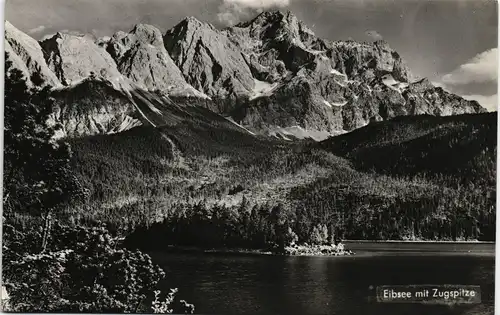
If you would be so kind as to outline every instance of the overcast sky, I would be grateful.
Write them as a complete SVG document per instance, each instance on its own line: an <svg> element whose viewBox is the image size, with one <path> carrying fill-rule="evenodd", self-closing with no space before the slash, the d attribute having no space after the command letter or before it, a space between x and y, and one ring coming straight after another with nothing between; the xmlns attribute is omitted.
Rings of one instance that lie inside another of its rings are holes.
<svg viewBox="0 0 500 315"><path fill-rule="evenodd" d="M416 76L425 77L448 90L470 99L474 99L491 108L496 108L497 98L498 60L497 37L497 4L494 0L267 0L6 0L5 18L15 26L37 39L60 30L70 32L91 33L97 36L111 35L118 30L128 31L137 23L146 23L156 25L164 32L186 16L193 16L221 27L249 19L261 11L278 8L292 11L321 37L333 40L353 39L364 42L382 38L401 54Z"/></svg>

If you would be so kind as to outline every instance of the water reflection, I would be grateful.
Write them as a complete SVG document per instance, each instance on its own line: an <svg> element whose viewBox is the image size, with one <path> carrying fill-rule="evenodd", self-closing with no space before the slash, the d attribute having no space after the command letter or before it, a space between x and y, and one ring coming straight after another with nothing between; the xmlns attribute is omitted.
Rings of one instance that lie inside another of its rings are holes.
<svg viewBox="0 0 500 315"><path fill-rule="evenodd" d="M196 305L196 312L206 314L390 314L477 314L493 312L493 288L494 256L424 255L378 255L351 257L302 257L236 256L168 254L155 254L153 259L167 270L167 279L162 285L166 291L171 287L180 287L179 296ZM424 305L392 305L373 303L374 292L368 287L386 284L430 284L476 284L481 285L484 303L480 305L454 308Z"/></svg>

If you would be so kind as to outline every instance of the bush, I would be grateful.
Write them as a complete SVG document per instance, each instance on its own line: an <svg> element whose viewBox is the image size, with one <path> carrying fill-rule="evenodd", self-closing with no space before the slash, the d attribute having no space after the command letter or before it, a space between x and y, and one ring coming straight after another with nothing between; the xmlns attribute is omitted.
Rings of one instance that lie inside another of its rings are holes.
<svg viewBox="0 0 500 315"><path fill-rule="evenodd" d="M73 229L65 226L57 225L53 230L53 237L46 252L42 253L31 253L38 248L25 248L23 253L13 254L20 239L24 235L26 240L31 239L31 234L38 234L38 231L19 232L11 227L6 231L3 251L7 256L16 260L4 260L4 281L10 296L9 303L11 312L102 312L125 313L147 311L144 301L152 294L158 282L166 275L160 267L152 263L150 256L139 251L131 251L121 247L117 239L111 236L106 229L101 227Z"/></svg>
<svg viewBox="0 0 500 315"><path fill-rule="evenodd" d="M166 297L164 301L160 301L159 298L162 292L158 290L154 291L155 297L152 303L151 308L154 314L159 314L172 313L174 309L172 304L173 304L175 299L175 295L179 289L175 288L170 290ZM184 300L180 300L179 305L175 309L182 309L183 313L190 314L194 313L195 308L193 304L189 304Z"/></svg>

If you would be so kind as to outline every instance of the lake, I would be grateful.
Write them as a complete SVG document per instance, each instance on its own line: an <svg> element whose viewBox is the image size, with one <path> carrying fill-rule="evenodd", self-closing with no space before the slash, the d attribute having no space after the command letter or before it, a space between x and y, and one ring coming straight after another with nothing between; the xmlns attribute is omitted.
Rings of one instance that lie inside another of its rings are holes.
<svg viewBox="0 0 500 315"><path fill-rule="evenodd" d="M356 248L356 255L343 257L289 257L258 255L174 253L152 253L153 260L164 268L168 277L160 286L164 293L173 286L179 288L178 297L196 305L196 314L385 314L419 314L494 314L494 244L489 246L464 244L464 252L457 252L457 244L433 244L435 250L431 251L429 245L425 245L426 251L420 252L411 251L409 247L404 250L393 250L402 246L397 244L386 244L383 249L380 244L374 244L371 251L368 243L352 245ZM481 285L482 304L449 306L443 305L377 303L375 297L375 287L390 284L448 284Z"/></svg>

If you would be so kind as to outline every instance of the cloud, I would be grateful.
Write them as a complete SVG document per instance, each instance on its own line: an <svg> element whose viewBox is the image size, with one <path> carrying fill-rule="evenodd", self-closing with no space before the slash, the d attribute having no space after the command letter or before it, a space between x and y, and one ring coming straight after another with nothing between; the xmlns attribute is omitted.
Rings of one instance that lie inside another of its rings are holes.
<svg viewBox="0 0 500 315"><path fill-rule="evenodd" d="M267 10L275 8L282 8L286 7L290 4L290 0L223 0L222 4L219 7L219 12L217 15L218 21L224 25L228 26L233 25L243 20L253 16L257 13Z"/></svg>
<svg viewBox="0 0 500 315"><path fill-rule="evenodd" d="M59 33L66 34L74 36L85 37L87 37L93 40L97 39L97 38L93 32L91 34L87 34L82 32L73 30L64 29L57 32ZM51 33L53 32L46 34L42 37L41 37L40 41L43 41L51 38L55 36L58 33Z"/></svg>
<svg viewBox="0 0 500 315"><path fill-rule="evenodd" d="M274 7L285 7L289 5L290 4L290 0L223 0L224 3L229 4L234 4L239 6L251 8L256 9L266 9Z"/></svg>
<svg viewBox="0 0 500 315"><path fill-rule="evenodd" d="M498 48L492 48L477 55L453 71L443 76L441 80L444 83L448 85L463 85L473 83L481 83L496 82L498 78Z"/></svg>
<svg viewBox="0 0 500 315"><path fill-rule="evenodd" d="M383 40L383 36L381 34L374 30L369 30L364 33L374 41L376 41Z"/></svg>
<svg viewBox="0 0 500 315"><path fill-rule="evenodd" d="M43 32L46 28L44 25L40 25L40 26L33 28L28 31L28 34L35 34Z"/></svg>
<svg viewBox="0 0 500 315"><path fill-rule="evenodd" d="M88 35L80 31L64 29L64 30L59 31L60 33L76 36L83 36Z"/></svg>
<svg viewBox="0 0 500 315"><path fill-rule="evenodd" d="M488 96L484 95L463 95L462 97L467 100L474 100L484 107L490 112L499 110L498 109L498 94Z"/></svg>

